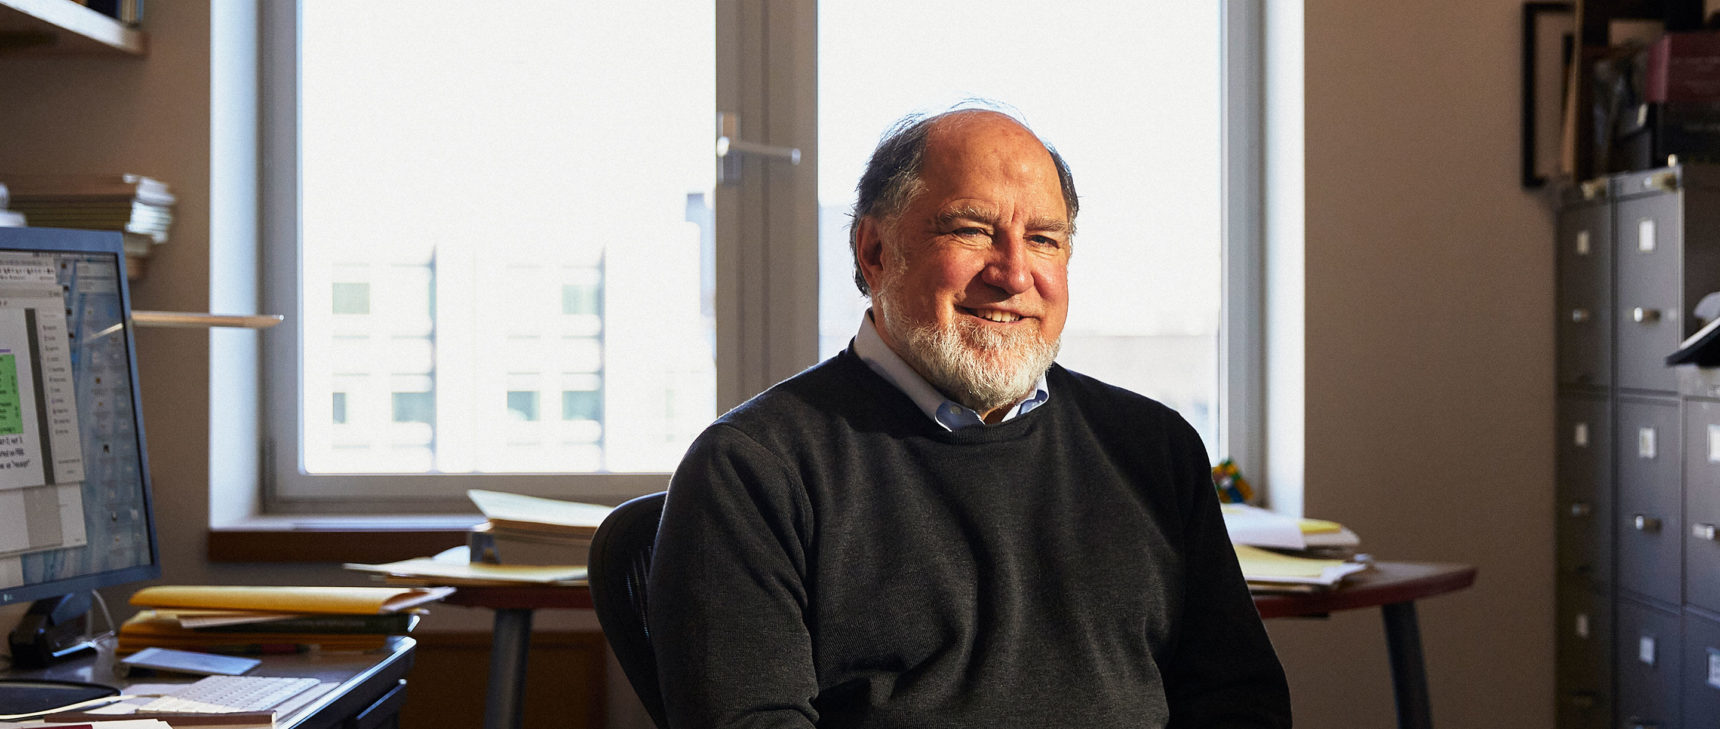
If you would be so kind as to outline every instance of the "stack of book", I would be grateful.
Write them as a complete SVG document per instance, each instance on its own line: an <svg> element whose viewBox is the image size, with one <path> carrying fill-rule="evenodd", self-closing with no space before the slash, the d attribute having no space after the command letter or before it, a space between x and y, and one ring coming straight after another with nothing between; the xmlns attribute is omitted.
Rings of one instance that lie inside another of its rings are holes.
<svg viewBox="0 0 1720 729"><path fill-rule="evenodd" d="M149 177L133 174L109 175L26 175L0 174L0 181L10 189L10 210L25 215L31 226L120 231L124 236L129 278L141 276L144 261L149 257L153 246L166 242L173 218L173 209L176 199L165 183Z"/></svg>
<svg viewBox="0 0 1720 729"><path fill-rule="evenodd" d="M454 590L447 588L218 586L153 586L137 591L130 604L146 608L120 626L116 651L125 655L150 647L225 653L271 653L319 650L364 651L383 647L389 636L410 633L424 613L422 605L442 599Z"/></svg>
<svg viewBox="0 0 1720 729"><path fill-rule="evenodd" d="M481 490L469 490L468 495L487 519L469 533L470 561L475 563L530 566L581 566L586 565L592 536L613 507Z"/></svg>

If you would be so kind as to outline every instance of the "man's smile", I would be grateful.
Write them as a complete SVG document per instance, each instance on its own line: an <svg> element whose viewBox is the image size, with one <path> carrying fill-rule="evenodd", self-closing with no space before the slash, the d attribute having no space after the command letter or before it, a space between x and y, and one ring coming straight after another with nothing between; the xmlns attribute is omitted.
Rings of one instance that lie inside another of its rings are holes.
<svg viewBox="0 0 1720 729"><path fill-rule="evenodd" d="M999 323L1012 323L1023 319L1021 315L996 309L985 309L962 307L956 307L963 313L989 321Z"/></svg>

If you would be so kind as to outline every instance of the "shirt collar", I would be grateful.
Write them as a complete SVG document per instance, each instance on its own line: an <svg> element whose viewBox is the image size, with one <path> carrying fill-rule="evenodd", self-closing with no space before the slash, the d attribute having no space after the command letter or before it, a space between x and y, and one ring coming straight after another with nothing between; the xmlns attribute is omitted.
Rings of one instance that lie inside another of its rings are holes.
<svg viewBox="0 0 1720 729"><path fill-rule="evenodd" d="M853 345L855 353L875 372L907 395L924 414L945 429L951 431L985 424L978 412L946 397L927 381L910 365L884 342L876 329L872 313L869 309L864 315ZM1049 397L1048 383L1043 373L1038 380L1033 394L1017 405L1008 409L1001 422L1006 422L1020 416L1045 403Z"/></svg>

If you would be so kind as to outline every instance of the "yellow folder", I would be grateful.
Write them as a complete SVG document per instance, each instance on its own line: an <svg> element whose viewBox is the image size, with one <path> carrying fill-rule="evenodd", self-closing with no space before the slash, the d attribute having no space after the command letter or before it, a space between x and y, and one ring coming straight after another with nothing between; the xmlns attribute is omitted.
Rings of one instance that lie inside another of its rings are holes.
<svg viewBox="0 0 1720 729"><path fill-rule="evenodd" d="M393 612L441 599L452 592L452 588L424 587L337 587L287 586L173 586L148 586L136 592L129 601L133 605L143 607L254 610L258 611L323 614L371 614Z"/></svg>

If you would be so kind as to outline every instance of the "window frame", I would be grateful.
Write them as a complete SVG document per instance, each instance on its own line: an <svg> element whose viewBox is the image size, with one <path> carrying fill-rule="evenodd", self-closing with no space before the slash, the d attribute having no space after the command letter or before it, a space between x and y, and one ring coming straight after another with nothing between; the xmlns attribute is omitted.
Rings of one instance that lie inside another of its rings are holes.
<svg viewBox="0 0 1720 729"><path fill-rule="evenodd" d="M803 242L817 239L816 2L771 3L766 0L712 0L717 4L717 107L740 113L743 139L802 149L802 164L792 167L748 160L748 174L737 188L717 187L717 373L718 413L814 362L817 351L818 274L815 248ZM296 318L303 275L299 254L298 78L299 2L266 3L261 10L261 170L262 289L266 310L287 313L287 321L264 336L261 508L265 513L458 513L472 510L464 489L484 488L612 503L666 487L669 474L513 474L305 475L298 469L301 330ZM1221 0L1221 16L1222 286L1218 360L1218 440L1212 450L1247 466L1265 458L1263 178L1264 13L1262 0ZM804 197L800 204L765 204ZM773 84L789 93L767 94Z"/></svg>

